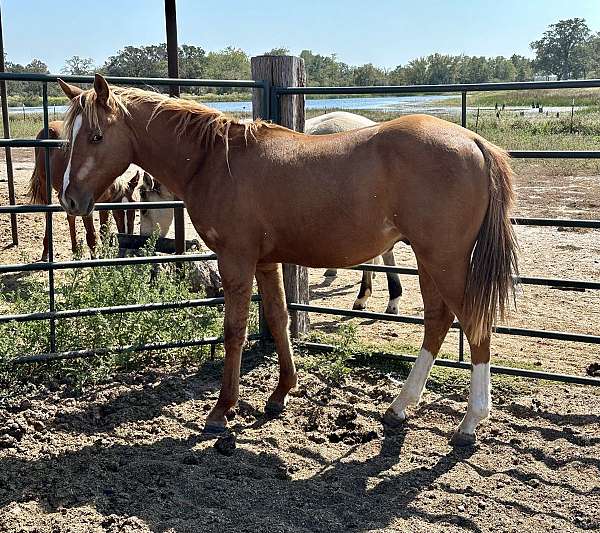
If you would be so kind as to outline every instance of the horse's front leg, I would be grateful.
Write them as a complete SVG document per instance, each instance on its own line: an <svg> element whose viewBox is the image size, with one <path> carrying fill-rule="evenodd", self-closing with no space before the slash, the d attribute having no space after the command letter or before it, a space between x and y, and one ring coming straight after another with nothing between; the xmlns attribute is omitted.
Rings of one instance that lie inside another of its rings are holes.
<svg viewBox="0 0 600 533"><path fill-rule="evenodd" d="M221 391L217 402L207 417L205 431L217 433L223 431L227 424L226 413L237 404L239 393L239 384L241 357L242 348L245 343L250 300L256 263L232 255L220 253L218 260L219 270L222 280L225 304L224 337L225 357Z"/></svg>
<svg viewBox="0 0 600 533"><path fill-rule="evenodd" d="M93 219L93 216L83 216L83 222L86 233L86 240L92 259L96 259L97 239L97 235L96 230Z"/></svg>
<svg viewBox="0 0 600 533"><path fill-rule="evenodd" d="M265 411L270 414L278 414L284 409L288 399L288 392L297 385L297 377L289 335L288 326L289 317L287 311L283 280L282 268L280 264L258 265L256 272L256 278L261 296L266 319L275 343L279 362L279 379L277 387L268 400L265 407Z"/></svg>

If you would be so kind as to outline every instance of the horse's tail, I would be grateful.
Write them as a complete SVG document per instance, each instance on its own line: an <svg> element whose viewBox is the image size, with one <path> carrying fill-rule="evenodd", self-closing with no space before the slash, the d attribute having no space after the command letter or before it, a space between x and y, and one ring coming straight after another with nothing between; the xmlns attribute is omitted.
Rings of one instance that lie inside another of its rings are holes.
<svg viewBox="0 0 600 533"><path fill-rule="evenodd" d="M46 203L46 194L45 187L41 185L41 179L38 162L38 158L36 156L34 169L30 178L27 192L30 204L42 204Z"/></svg>
<svg viewBox="0 0 600 533"><path fill-rule="evenodd" d="M29 182L27 194L29 199L29 203L34 204L44 204L47 202L46 195L45 172L45 166L44 153L41 148L35 147L34 168L31 176ZM50 127L49 134L49 138L54 139L58 138L58 134ZM42 139L44 136L44 131L42 130L37 133L36 139Z"/></svg>
<svg viewBox="0 0 600 533"><path fill-rule="evenodd" d="M509 215L514 199L514 193L512 185L513 173L509 163L510 158L507 152L479 137L475 137L474 140L484 157L489 176L489 204L474 247L471 257L465 294L465 306L470 315L469 330L471 343L478 344L487 337L497 317L502 320L505 316L511 301L515 302L515 282L513 276L518 276L518 261L517 257L518 247Z"/></svg>

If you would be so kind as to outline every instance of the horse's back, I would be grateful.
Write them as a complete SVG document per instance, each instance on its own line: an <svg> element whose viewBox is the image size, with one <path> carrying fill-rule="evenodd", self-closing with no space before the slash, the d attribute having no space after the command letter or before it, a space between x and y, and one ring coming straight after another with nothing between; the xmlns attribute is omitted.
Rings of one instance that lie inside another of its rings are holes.
<svg viewBox="0 0 600 533"><path fill-rule="evenodd" d="M336 112L328 113L306 120L304 133L312 135L323 135L342 132L355 129L372 126L377 123L363 116L343 111Z"/></svg>

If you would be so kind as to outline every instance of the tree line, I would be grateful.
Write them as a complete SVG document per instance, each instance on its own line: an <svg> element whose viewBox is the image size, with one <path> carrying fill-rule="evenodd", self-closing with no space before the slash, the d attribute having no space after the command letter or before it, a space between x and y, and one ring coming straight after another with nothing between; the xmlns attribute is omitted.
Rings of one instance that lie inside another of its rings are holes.
<svg viewBox="0 0 600 533"><path fill-rule="evenodd" d="M442 54L438 53L415 59L388 71L370 63L359 66L351 66L339 60L336 54L322 55L307 49L299 53L305 62L309 86L348 86L474 83L501 81L531 81L536 74L556 76L560 79L600 76L600 33L593 34L583 18L574 18L551 24L541 37L530 45L535 55L534 59L515 54L508 58L502 56L492 57ZM95 65L91 59L74 56L66 60L62 73L84 75L99 72L111 76L146 77L167 77L167 54L166 43L153 45L124 47L100 65ZM239 48L229 47L219 51L205 51L202 47L184 44L178 49L180 78L250 79L250 56ZM36 97L41 94L41 84L33 82L9 82L9 94ZM48 66L39 59L34 59L27 66L6 61L6 71L17 72L48 73ZM289 54L288 48L275 48L264 53L278 55ZM211 89L189 87L185 90L196 95ZM51 84L49 88L50 95L60 95L58 88ZM218 89L224 93L228 89Z"/></svg>

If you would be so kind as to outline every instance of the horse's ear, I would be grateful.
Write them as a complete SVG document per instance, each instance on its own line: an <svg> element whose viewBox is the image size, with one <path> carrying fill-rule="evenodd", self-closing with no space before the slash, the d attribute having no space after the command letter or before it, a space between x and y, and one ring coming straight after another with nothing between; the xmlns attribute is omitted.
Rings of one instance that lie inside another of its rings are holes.
<svg viewBox="0 0 600 533"><path fill-rule="evenodd" d="M63 79L58 78L57 80L61 88L67 97L72 100L76 98L82 94L83 90L76 86L69 84L62 80Z"/></svg>
<svg viewBox="0 0 600 533"><path fill-rule="evenodd" d="M101 74L95 73L94 88L97 96L97 100L101 105L107 106L109 96L110 92L110 89L106 80Z"/></svg>

